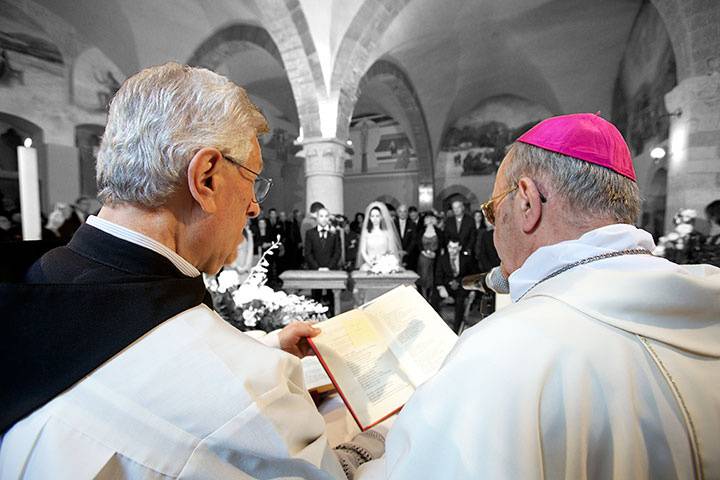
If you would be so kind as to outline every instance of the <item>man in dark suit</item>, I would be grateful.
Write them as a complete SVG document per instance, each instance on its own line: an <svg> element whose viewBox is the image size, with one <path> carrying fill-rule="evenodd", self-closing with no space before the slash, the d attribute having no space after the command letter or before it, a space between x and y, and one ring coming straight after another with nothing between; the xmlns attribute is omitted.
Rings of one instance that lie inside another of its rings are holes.
<svg viewBox="0 0 720 480"><path fill-rule="evenodd" d="M317 227L311 229L306 232L304 245L305 251L305 257L308 269L315 270L334 270L340 268L341 250L341 246L339 234L331 230L329 223L329 214L328 210L324 208L320 208L317 212ZM332 292L328 289L323 296L323 291L318 289L312 290L312 298L329 306L329 315L333 315L333 301Z"/></svg>
<svg viewBox="0 0 720 480"><path fill-rule="evenodd" d="M247 218L256 217L272 183L259 174L263 164L257 136L267 131L267 123L243 89L209 70L171 63L145 69L129 78L114 96L97 160L99 194L104 206L80 226L68 246L51 249L32 265L23 282L0 284L2 387L0 391L0 459L12 459L19 472L60 472L68 478L88 477L88 464L107 471L108 459L121 456L137 479L185 470L205 478L221 472L231 477L280 477L298 471L308 478L342 477L344 468L334 458L323 432L325 425L309 397L297 394L302 377L300 360L257 341L232 328L209 307L202 272L213 275L235 258ZM291 353L302 354L299 338L320 333L304 322L287 325L272 342ZM210 391L207 401L184 402L181 408L161 400L166 397L188 398ZM199 448L202 438L212 438L210 449ZM252 428L235 427L236 419Z"/></svg>
<svg viewBox="0 0 720 480"><path fill-rule="evenodd" d="M452 328L457 334L464 319L465 301L469 293L462 288L462 278L476 272L475 262L473 256L467 252L462 251L460 243L456 240L449 240L447 247L447 251L439 257L436 266L436 272L435 283L438 294L442 298L453 297L455 301L455 309L454 322Z"/></svg>
<svg viewBox="0 0 720 480"><path fill-rule="evenodd" d="M448 240L458 240L461 246L462 252L472 252L475 244L476 233L473 219L465 213L465 206L461 201L457 200L452 202L452 210L453 216L445 220L445 232Z"/></svg>
<svg viewBox="0 0 720 480"><path fill-rule="evenodd" d="M309 269L329 269L334 270L339 268L339 262L341 257L340 242L339 236L336 232L331 230L329 223L329 213L327 209L321 208L317 213L317 227L307 231L305 238L305 258Z"/></svg>
<svg viewBox="0 0 720 480"><path fill-rule="evenodd" d="M416 270L416 265L419 252L417 237L417 225L408 216L408 207L405 205L400 205L397 210L397 217L395 220L395 226L400 237L403 253L402 263L404 267L410 270Z"/></svg>

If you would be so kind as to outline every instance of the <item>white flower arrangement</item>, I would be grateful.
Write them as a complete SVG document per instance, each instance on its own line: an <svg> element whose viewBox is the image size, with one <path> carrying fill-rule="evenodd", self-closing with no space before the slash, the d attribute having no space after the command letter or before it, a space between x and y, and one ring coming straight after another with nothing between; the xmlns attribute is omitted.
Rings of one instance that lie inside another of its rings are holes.
<svg viewBox="0 0 720 480"><path fill-rule="evenodd" d="M240 283L240 274L232 269L225 270L212 281L206 282L214 298L216 309L227 321L241 330L254 329L261 329L268 332L284 326L293 321L321 321L326 319L327 307L315 301L302 296L274 290L266 285L268 261L267 256L272 255L281 245L279 238L264 253L258 262L250 271L244 282Z"/></svg>
<svg viewBox="0 0 720 480"><path fill-rule="evenodd" d="M398 258L394 255L390 254L386 254L379 257L370 265L369 272L375 274L381 275L385 275L402 271L403 269L399 262Z"/></svg>
<svg viewBox="0 0 720 480"><path fill-rule="evenodd" d="M672 251L684 251L688 247L690 239L695 231L694 222L698 215L696 210L692 209L679 209L672 220L675 225L675 229L664 236L660 237L657 245L653 252L654 255L666 257Z"/></svg>

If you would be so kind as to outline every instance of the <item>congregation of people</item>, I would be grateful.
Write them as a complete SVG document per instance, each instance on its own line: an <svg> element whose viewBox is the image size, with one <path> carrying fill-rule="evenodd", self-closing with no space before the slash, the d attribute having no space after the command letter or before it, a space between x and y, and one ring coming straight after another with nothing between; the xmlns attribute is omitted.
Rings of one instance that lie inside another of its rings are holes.
<svg viewBox="0 0 720 480"><path fill-rule="evenodd" d="M46 241L53 241L63 244L68 242L79 227L89 216L97 213L100 208L99 201L89 196L81 196L74 203L56 202L46 217L42 215L42 239ZM22 220L19 205L12 197L3 195L0 191L0 198L2 202L0 206L0 243L22 241Z"/></svg>
<svg viewBox="0 0 720 480"><path fill-rule="evenodd" d="M307 216L296 208L289 217L286 212L271 208L249 222L249 226L245 231L246 242L241 245L234 268L247 272L264 252L278 242L274 254L268 257L268 284L275 288L282 288L280 274L287 270L367 270L385 255L395 256L403 269L414 271L419 275L416 285L421 294L439 311L443 305L454 305L453 328L457 333L469 307L478 305L467 305L468 292L462 288L462 278L473 273L486 273L501 263L493 244L493 226L486 221L480 209L468 214L465 203L455 199L446 212L433 210L419 211L417 207L402 204L396 207L379 201L371 202L364 212L357 212L351 218L343 214L332 213L320 202L313 202ZM330 302L331 297L314 292L314 298ZM242 252L253 251L252 259Z"/></svg>

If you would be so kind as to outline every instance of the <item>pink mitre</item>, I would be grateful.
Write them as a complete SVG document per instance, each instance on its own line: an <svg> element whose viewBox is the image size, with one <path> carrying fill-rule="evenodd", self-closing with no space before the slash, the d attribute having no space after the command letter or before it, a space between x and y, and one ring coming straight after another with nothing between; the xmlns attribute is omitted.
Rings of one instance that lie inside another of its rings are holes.
<svg viewBox="0 0 720 480"><path fill-rule="evenodd" d="M517 141L535 146L543 149L562 154L607 168L632 180L637 181L630 152L622 135L614 125L595 114L579 113L552 117L544 120L519 137Z"/></svg>

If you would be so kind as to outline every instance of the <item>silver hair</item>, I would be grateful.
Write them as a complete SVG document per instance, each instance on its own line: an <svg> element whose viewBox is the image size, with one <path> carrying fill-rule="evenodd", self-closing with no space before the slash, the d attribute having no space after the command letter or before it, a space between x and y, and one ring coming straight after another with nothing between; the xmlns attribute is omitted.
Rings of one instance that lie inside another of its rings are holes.
<svg viewBox="0 0 720 480"><path fill-rule="evenodd" d="M267 131L267 124L261 113L250 101L245 90L224 77L206 69L172 63L146 68L125 81L110 104L107 124L97 157L97 172L98 198L104 203L128 203L151 207L163 205L172 194L178 190L186 179L189 161L203 147L213 147L241 162L245 162L252 148L252 138Z"/></svg>
<svg viewBox="0 0 720 480"><path fill-rule="evenodd" d="M523 175L549 183L549 187L564 200L571 212L569 221L579 224L592 223L593 219L610 218L619 223L634 224L640 214L641 202L638 186L636 182L607 168L517 141L510 149L511 160L506 171L508 186L515 185Z"/></svg>

